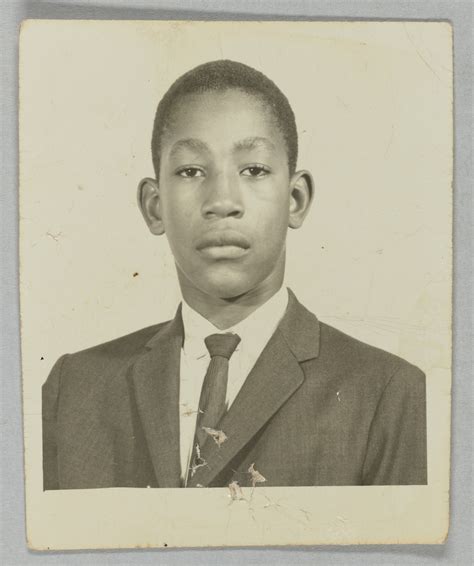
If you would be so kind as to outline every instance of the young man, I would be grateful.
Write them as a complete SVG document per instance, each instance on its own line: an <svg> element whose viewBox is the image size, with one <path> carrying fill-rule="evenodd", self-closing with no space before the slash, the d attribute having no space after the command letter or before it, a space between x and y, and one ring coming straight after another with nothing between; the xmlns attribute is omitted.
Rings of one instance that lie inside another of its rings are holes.
<svg viewBox="0 0 474 566"><path fill-rule="evenodd" d="M296 171L297 133L292 108L277 86L261 73L239 62L217 61L199 66L176 80L158 106L153 130L152 153L156 179L146 178L138 185L138 203L152 235L166 235L175 259L183 300L174 319L58 360L43 388L44 489L92 488L118 486L151 487L224 487L235 481L243 486L258 483L271 486L423 484L427 482L426 449L425 383L423 372L397 357L360 342L319 321L283 287L287 228L300 228L309 209L314 189L309 171Z"/></svg>

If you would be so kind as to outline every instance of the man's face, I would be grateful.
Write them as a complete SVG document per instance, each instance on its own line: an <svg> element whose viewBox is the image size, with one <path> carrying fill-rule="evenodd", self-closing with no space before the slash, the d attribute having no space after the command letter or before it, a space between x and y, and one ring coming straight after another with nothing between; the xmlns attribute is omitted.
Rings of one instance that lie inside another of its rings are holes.
<svg viewBox="0 0 474 566"><path fill-rule="evenodd" d="M284 139L272 116L257 98L236 90L222 91L185 96L174 110L170 126L165 133L162 142L160 177L158 181L161 217L175 260L181 282L213 297L227 299L254 292L274 281L280 287L284 271L286 234L289 220L290 186L287 151Z"/></svg>

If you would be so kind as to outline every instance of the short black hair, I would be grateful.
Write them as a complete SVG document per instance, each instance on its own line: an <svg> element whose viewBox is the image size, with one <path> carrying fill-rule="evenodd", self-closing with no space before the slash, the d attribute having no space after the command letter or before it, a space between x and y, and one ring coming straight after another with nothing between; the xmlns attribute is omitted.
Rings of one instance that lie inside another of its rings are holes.
<svg viewBox="0 0 474 566"><path fill-rule="evenodd" d="M285 140L288 156L288 166L291 175L295 172L298 152L298 137L294 113L286 97L273 81L259 71L245 64L229 60L216 60L195 67L178 78L171 86L158 104L153 127L151 149L156 178L158 179L160 170L161 144L164 131L169 124L173 108L183 96L190 94L197 94L212 91L223 91L235 89L258 97L273 114Z"/></svg>

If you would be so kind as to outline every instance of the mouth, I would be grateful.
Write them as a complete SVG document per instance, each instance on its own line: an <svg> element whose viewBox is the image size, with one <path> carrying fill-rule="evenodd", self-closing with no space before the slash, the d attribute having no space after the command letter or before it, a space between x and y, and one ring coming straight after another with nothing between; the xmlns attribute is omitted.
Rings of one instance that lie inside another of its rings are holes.
<svg viewBox="0 0 474 566"><path fill-rule="evenodd" d="M247 253L250 248L250 243L247 238L238 232L230 231L215 231L204 235L197 243L196 248L201 254L212 259L233 259L241 257Z"/></svg>

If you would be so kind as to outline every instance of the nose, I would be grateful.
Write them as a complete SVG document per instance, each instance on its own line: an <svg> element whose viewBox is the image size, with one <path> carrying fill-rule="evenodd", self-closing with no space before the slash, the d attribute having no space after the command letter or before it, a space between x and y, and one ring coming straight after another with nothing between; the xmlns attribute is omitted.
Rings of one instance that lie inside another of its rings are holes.
<svg viewBox="0 0 474 566"><path fill-rule="evenodd" d="M230 174L220 173L208 177L203 188L205 192L205 199L202 206L202 213L205 218L221 218L232 217L239 218L243 216L244 210L241 191L239 187L238 180L233 178Z"/></svg>

